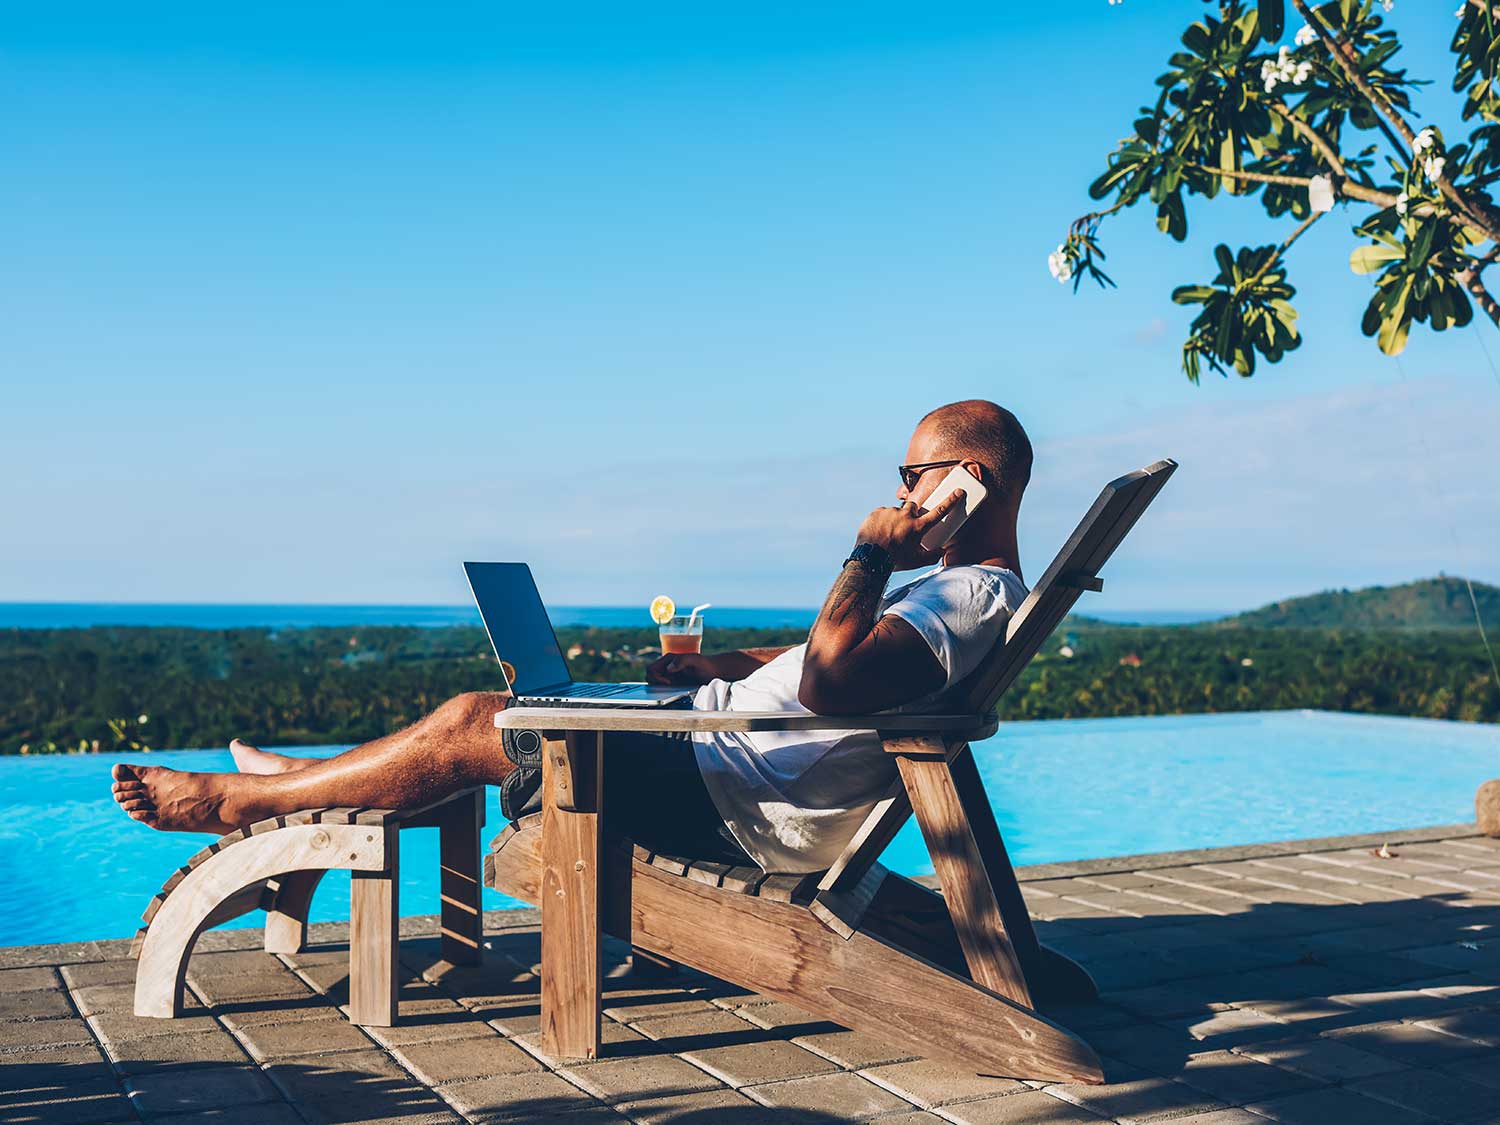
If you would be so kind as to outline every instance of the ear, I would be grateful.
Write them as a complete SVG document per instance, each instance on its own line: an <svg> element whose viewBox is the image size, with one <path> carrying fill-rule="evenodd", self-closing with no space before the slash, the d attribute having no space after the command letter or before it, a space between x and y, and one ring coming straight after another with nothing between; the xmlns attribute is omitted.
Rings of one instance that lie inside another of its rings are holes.
<svg viewBox="0 0 1500 1125"><path fill-rule="evenodd" d="M977 480L984 484L984 470L982 465L975 460L969 459L962 462L961 467Z"/></svg>

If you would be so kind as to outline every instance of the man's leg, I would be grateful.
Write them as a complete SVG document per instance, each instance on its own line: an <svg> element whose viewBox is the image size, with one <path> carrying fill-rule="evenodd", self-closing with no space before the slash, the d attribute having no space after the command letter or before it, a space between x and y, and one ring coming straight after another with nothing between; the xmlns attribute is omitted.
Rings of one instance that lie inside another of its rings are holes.
<svg viewBox="0 0 1500 1125"><path fill-rule="evenodd" d="M273 775L196 773L122 763L114 767L114 797L131 817L161 829L223 833L266 818L308 808L335 806L397 808L430 803L471 784L499 784L516 766L505 756L491 717L509 702L509 696L499 693L467 693L446 702L425 719L402 732L353 749L334 758L310 762L305 768Z"/></svg>

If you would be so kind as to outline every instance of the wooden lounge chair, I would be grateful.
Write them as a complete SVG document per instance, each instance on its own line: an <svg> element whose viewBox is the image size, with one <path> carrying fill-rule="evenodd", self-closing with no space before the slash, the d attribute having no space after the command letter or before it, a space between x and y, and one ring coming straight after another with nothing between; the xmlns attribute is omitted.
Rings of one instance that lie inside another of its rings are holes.
<svg viewBox="0 0 1500 1125"><path fill-rule="evenodd" d="M1012 619L1003 641L959 687L957 714L833 717L808 714L517 708L496 714L496 727L531 727L545 732L543 811L507 827L493 842L484 866L487 885L543 907L543 1036L549 1048L559 1055L594 1055L599 1049L599 927L656 959L679 962L924 1055L942 1058L984 1073L1045 1081L1102 1082L1099 1059L1085 1042L1041 1013L1049 1002L1092 1000L1097 992L1085 969L1038 942L968 744L996 732L995 705L1084 591L1102 589L1098 572L1177 466L1163 461L1110 482ZM651 853L608 835L600 820L609 796L598 792L604 730L777 730L876 729L896 762L898 779L829 870L808 876L789 876ZM887 871L875 861L914 811L944 894Z"/></svg>
<svg viewBox="0 0 1500 1125"><path fill-rule="evenodd" d="M401 829L438 826L440 836L442 957L457 964L477 962L482 939L480 892L480 835L485 819L484 788L463 790L431 805L412 809L323 808L263 820L225 836L200 851L170 877L148 906L130 954L138 959L133 1010L137 1016L171 1018L182 1014L184 980L194 944L203 931L259 908L267 912L263 945L267 953L296 953L305 948L310 904L318 884L329 870L344 869L352 871L350 931L350 1020L358 1025L391 1026L396 1022L399 859L398 836Z"/></svg>

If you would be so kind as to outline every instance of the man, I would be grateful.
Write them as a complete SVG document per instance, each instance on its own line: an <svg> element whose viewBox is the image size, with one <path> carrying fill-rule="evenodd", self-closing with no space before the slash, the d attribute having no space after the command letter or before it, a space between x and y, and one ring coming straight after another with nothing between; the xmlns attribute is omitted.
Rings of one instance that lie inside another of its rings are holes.
<svg viewBox="0 0 1500 1125"><path fill-rule="evenodd" d="M954 687L992 650L1026 593L1018 557L1016 519L1033 460L1030 442L1014 415L991 402L970 399L938 408L922 419L909 442L895 507L879 507L866 518L805 643L788 648L664 656L647 670L652 682L701 686L693 703L700 710L790 711L837 715L889 710L941 710ZM604 758L612 824L657 851L761 866L776 873L826 869L894 779L894 770L873 731L835 732L608 734ZM260 751L236 739L231 748L241 773L193 773L121 763L114 767L113 795L129 816L160 829L224 833L266 817L322 806L403 807L429 803L468 785L501 783L516 766L503 754L491 717L510 701L503 693L473 692L455 697L412 726L328 759L299 759ZM920 547L920 538L959 500L958 493L924 513L921 506L951 469L960 465L984 483L989 493L939 555ZM941 562L932 570L886 594L892 572Z"/></svg>

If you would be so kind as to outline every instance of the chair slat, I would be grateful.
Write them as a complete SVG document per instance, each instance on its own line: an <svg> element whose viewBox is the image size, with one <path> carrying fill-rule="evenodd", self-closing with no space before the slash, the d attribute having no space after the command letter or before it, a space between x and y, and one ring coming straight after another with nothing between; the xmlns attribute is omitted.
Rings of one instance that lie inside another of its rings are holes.
<svg viewBox="0 0 1500 1125"><path fill-rule="evenodd" d="M709 886L717 887L721 885L724 875L729 871L733 869L733 865L718 862L695 860L690 863L685 877Z"/></svg>
<svg viewBox="0 0 1500 1125"><path fill-rule="evenodd" d="M731 868L722 876L721 887L740 894L753 895L766 877L765 871L753 866L740 866Z"/></svg>

